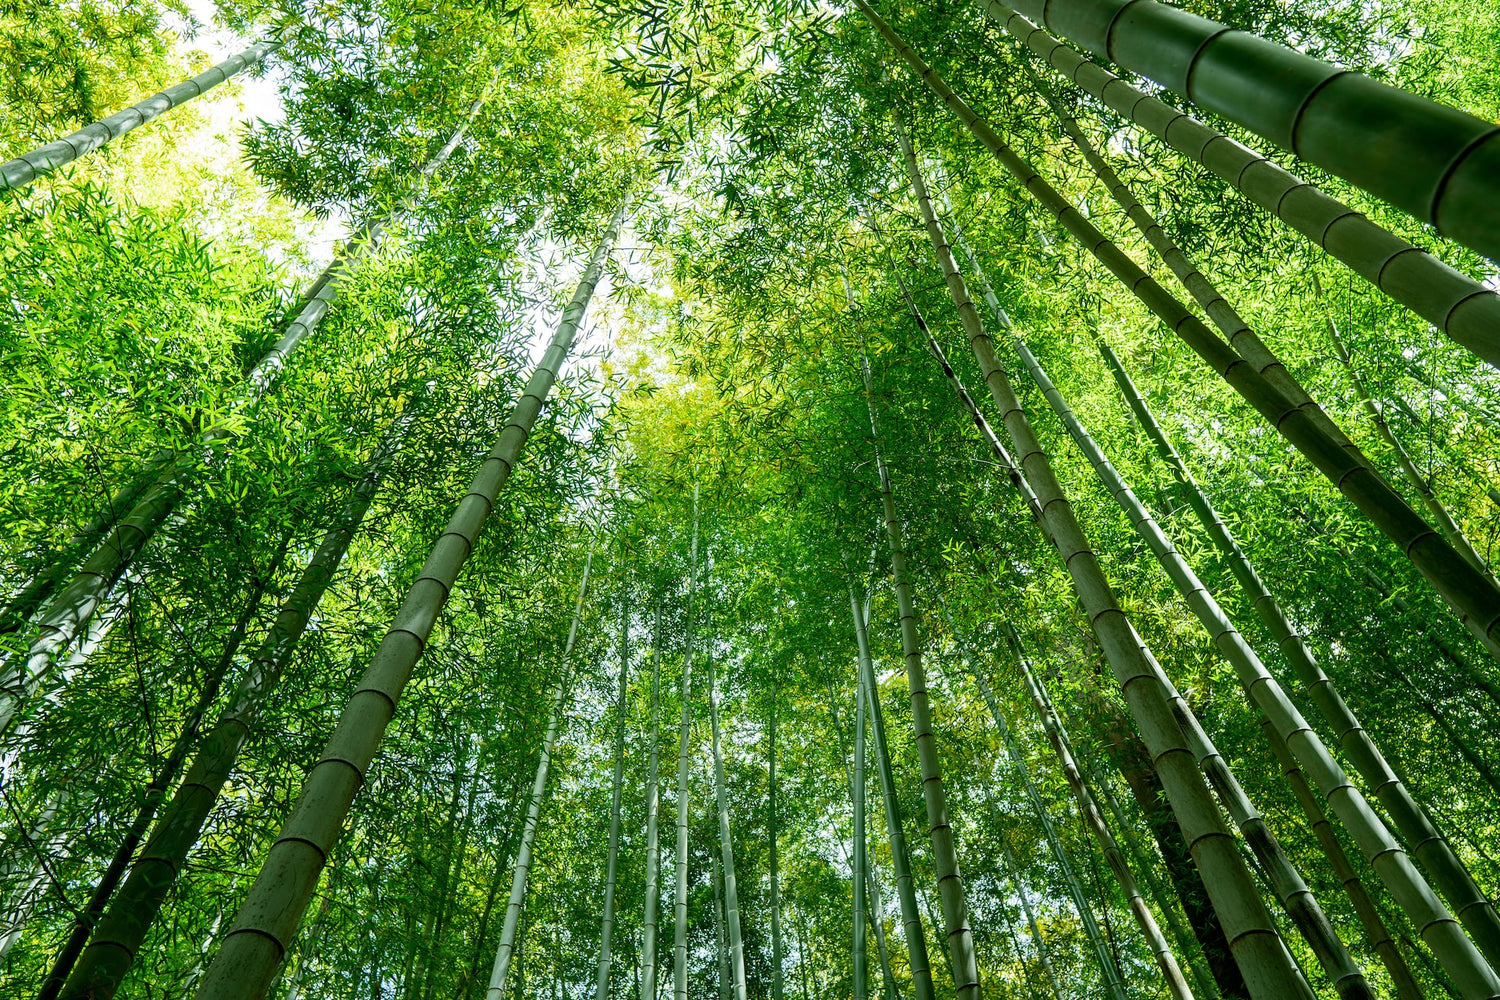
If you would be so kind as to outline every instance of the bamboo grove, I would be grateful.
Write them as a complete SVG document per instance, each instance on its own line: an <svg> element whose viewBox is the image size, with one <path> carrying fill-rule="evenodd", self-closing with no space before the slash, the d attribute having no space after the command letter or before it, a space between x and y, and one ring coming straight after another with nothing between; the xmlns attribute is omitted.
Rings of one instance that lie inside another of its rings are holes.
<svg viewBox="0 0 1500 1000"><path fill-rule="evenodd" d="M1500 12L1475 0L1271 4L1226 0L972 0L968 3L669 0L571 5L342 0L326 4L106 1L0 13L0 313L0 997L333 1000L1193 998L1500 999L1500 586L1492 570L1500 534L1500 95L1494 64Z"/></svg>

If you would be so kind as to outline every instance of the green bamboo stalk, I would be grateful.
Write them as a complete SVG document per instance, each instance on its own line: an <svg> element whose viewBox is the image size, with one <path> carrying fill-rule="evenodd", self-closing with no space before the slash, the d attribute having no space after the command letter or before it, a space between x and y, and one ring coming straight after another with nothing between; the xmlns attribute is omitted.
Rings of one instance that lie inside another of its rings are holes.
<svg viewBox="0 0 1500 1000"><path fill-rule="evenodd" d="M853 817L852 902L853 910L852 933L853 1000L868 1000L867 968L867 939L866 882L865 777L866 739L865 684L856 664L854 747L851 787Z"/></svg>
<svg viewBox="0 0 1500 1000"><path fill-rule="evenodd" d="M725 780L718 714L715 675L713 658L708 656L709 696L715 788L723 886L733 996L734 1000L747 1000L747 986L727 788Z"/></svg>
<svg viewBox="0 0 1500 1000"><path fill-rule="evenodd" d="M574 340L592 294L623 222L626 205L622 201L591 259L556 332L492 449L426 561L323 753L306 780L303 794L284 826L198 991L202 1000L259 999L269 987L308 902L332 841L339 835L345 817L421 654L430 631L475 543L499 491L505 485Z"/></svg>
<svg viewBox="0 0 1500 1000"><path fill-rule="evenodd" d="M681 706L678 752L676 816L673 989L674 1000L687 1000L687 944L689 888L687 882L687 868L689 825L689 783L691 744L691 692L690 679L695 640L694 601L696 594L699 515L699 484L694 481L690 552L688 599L686 616L687 642L684 654L680 696Z"/></svg>
<svg viewBox="0 0 1500 1000"><path fill-rule="evenodd" d="M194 98L242 72L258 66L281 43L264 41L256 43L205 71L155 94L124 110L94 122L64 137L0 164L0 191L14 191Z"/></svg>
<svg viewBox="0 0 1500 1000"><path fill-rule="evenodd" d="M1185 837L1254 1000L1301 995L1301 979L1286 958L1279 937L1229 833L1212 802L1161 684L1143 655L1126 615L1119 607L1005 373L997 359L934 213L905 130L898 131L906 166L938 262L980 368L1023 465L1014 470L1013 483L1031 482L1042 531L1057 549L1113 669L1121 691L1157 769L1166 795ZM862 0L855 3L888 39L895 35Z"/></svg>
<svg viewBox="0 0 1500 1000"><path fill-rule="evenodd" d="M155 482L110 531L36 623L26 652L0 667L0 733L8 728L22 704L31 698L52 669L58 655L70 645L144 547L167 520L208 452L239 434L221 425L203 431L200 447L165 458L159 455L152 460L165 466ZM232 408L240 412L273 388L291 357L314 332L331 307L350 268L373 251L386 227L396 222L414 201L414 195L392 212L366 225L352 247L329 266L318 290L286 328L281 339L260 358L246 376L247 388ZM474 103L466 120L453 131L445 145L427 161L417 177L420 191L456 149L487 98L487 94Z"/></svg>
<svg viewBox="0 0 1500 1000"><path fill-rule="evenodd" d="M1228 563L1243 593L1292 667L1309 698L1334 731L1343 750L1391 818L1400 835L1493 965L1500 942L1500 918L1448 843L1407 789L1311 652L1303 636L1297 632L1155 418L1145 400L1111 348L1100 339L1098 348L1138 423L1184 489L1188 501L1215 548Z"/></svg>
<svg viewBox="0 0 1500 1000"><path fill-rule="evenodd" d="M890 551L893 583L896 594L904 659L936 877L956 995L961 1000L980 1000L981 988L972 932L968 924L967 906L931 719L927 684L906 553L904 534L896 507L892 479L879 447L879 433L868 363L861 352L861 357L872 436L871 443L877 469L884 524Z"/></svg>
<svg viewBox="0 0 1500 1000"><path fill-rule="evenodd" d="M622 598L620 633L620 666L616 706L617 720L612 781L611 810L607 855L605 893L601 923L601 937L596 984L596 1000L609 1000L612 944L615 913L615 903L621 818L621 801L624 765L625 702L629 671L629 607Z"/></svg>
<svg viewBox="0 0 1500 1000"><path fill-rule="evenodd" d="M719 1000L730 1000L732 972L730 967L729 952L726 942L723 896L722 862L718 854L711 854L711 873L713 888L713 911L715 938L715 949L718 968L716 983Z"/></svg>
<svg viewBox="0 0 1500 1000"><path fill-rule="evenodd" d="M1142 75L1377 196L1488 257L1500 259L1500 126L1277 44L1153 0L1011 0L1003 5L1122 67Z"/></svg>
<svg viewBox="0 0 1500 1000"><path fill-rule="evenodd" d="M925 934L921 922L888 748L883 715L869 646L866 616L862 614L852 582L849 588L860 670L870 695L871 728L886 820L888 841L892 859L914 1000L935 1000Z"/></svg>
<svg viewBox="0 0 1500 1000"><path fill-rule="evenodd" d="M117 992L210 815L263 706L278 686L317 607L331 583L399 447L407 421L400 419L372 456L367 468L282 604L212 728L203 737L181 783L155 823L145 845L118 892L93 928L91 938L80 923L58 960L57 969L65 978L58 995L65 1000L106 1000ZM64 969L67 951L82 946L72 969Z"/></svg>
<svg viewBox="0 0 1500 1000"><path fill-rule="evenodd" d="M769 861L772 956L772 971L771 988L772 1000L784 1000L783 954L779 879L777 755L776 751L778 691L773 681L773 695L769 716L768 737ZM656 1000L654 996L641 1000Z"/></svg>
<svg viewBox="0 0 1500 1000"><path fill-rule="evenodd" d="M659 611L652 636L652 668L650 744L645 802L647 818L646 829L644 911L642 930L640 1000L656 1000L658 911L660 850L659 833L660 698L659 693L660 669L660 622Z"/></svg>
<svg viewBox="0 0 1500 1000"><path fill-rule="evenodd" d="M1383 883L1416 924L1421 935L1469 1000L1487 1000L1500 995L1500 979L1402 850L1363 795L1354 786L1271 674L1108 460L1047 377L1021 339L1015 342L1024 363L1080 448L1154 554L1223 657L1233 667L1256 708L1271 720L1301 767L1312 777L1328 806L1360 844ZM1307 939L1342 995L1372 996L1367 983L1342 947L1330 954L1329 949L1338 941L1324 921Z"/></svg>
<svg viewBox="0 0 1500 1000"><path fill-rule="evenodd" d="M549 715L530 794L518 852L513 866L511 887L490 979L486 991L486 1000L504 1000L510 970L519 946L517 935L529 880L534 840L549 772L551 755L557 740L560 719L564 713L565 685L559 681L549 692ZM586 562L574 622L580 616L590 562ZM565 651L564 670L568 656Z"/></svg>
<svg viewBox="0 0 1500 1000"><path fill-rule="evenodd" d="M1092 61L997 0L984 0L985 14L1043 59L1056 73L1211 172L1381 290L1444 332L1448 337L1492 363L1500 356L1500 296L1470 277L1459 272L1263 156L1199 120L1149 95Z"/></svg>
<svg viewBox="0 0 1500 1000"><path fill-rule="evenodd" d="M880 33L1034 199L1056 217L1069 234L1110 270L1120 282L1253 406L1334 485L1391 539L1492 653L1500 658L1500 587L1473 568L1378 475L1240 357L1081 214L1026 161L1018 155L862 0L856 3Z"/></svg>

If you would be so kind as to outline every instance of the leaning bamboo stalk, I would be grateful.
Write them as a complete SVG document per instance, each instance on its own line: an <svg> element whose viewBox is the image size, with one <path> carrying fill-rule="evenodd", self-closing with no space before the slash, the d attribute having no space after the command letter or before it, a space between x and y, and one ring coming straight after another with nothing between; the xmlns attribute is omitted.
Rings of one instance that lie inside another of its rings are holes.
<svg viewBox="0 0 1500 1000"><path fill-rule="evenodd" d="M0 191L14 191L187 102L240 73L258 66L268 54L278 47L278 42L264 41L256 43L205 71L155 94L128 108L87 125L71 134L0 164Z"/></svg>
<svg viewBox="0 0 1500 1000"><path fill-rule="evenodd" d="M1041 206L1054 215L1067 231L1190 348L1248 402L1395 544L1494 655L1500 658L1500 587L1466 562L1385 481L1247 363L1093 225L1030 164L1018 155L862 0L856 3L887 41Z"/></svg>
<svg viewBox="0 0 1500 1000"><path fill-rule="evenodd" d="M1199 120L1133 86L996 0L985 0L985 15L1039 55L1053 70L1119 114L1205 168L1395 300L1408 307L1459 344L1492 362L1500 355L1500 295L1396 235L1258 153Z"/></svg>
<svg viewBox="0 0 1500 1000"><path fill-rule="evenodd" d="M1500 980L1395 840L1363 795L1351 784L1342 769L1210 593L1110 463L1019 337L1015 343L1028 370L1102 481L1156 557L1223 657L1234 669L1256 708L1272 721L1290 751L1314 781L1330 809L1360 844L1383 883L1417 926L1420 934L1469 1000L1487 1000L1500 995ZM1342 995L1347 988L1360 996L1373 995L1347 954L1328 956L1321 950L1338 941L1329 928L1326 938L1308 938Z"/></svg>
<svg viewBox="0 0 1500 1000"><path fill-rule="evenodd" d="M237 435L221 424L203 431L200 448L155 457L152 464L165 466L154 483L108 533L63 590L54 597L36 624L26 652L0 667L0 732L7 728L24 701L29 700L51 670L56 658L76 637L131 564L176 508L183 490L198 469L206 453ZM252 367L246 377L247 388L231 409L241 411L272 389L295 351L313 334L332 305L351 267L375 249L385 228L397 221L415 200L415 194L393 211L364 226L351 248L327 268L313 296L286 327L281 338ZM488 96L475 101L466 120L455 129L444 146L425 163L419 174L419 189L425 190L425 185L454 152Z"/></svg>
<svg viewBox="0 0 1500 1000"><path fill-rule="evenodd" d="M1022 462L1011 481L1031 483L1042 532L1053 544L1078 593L1138 729L1152 757L1173 812L1182 830L1254 1000L1302 995L1302 980L1286 957L1282 942L1245 866L1206 789L1161 684L1143 654L1127 616L1120 609L1006 375L998 361L933 211L914 153L903 129L898 132L908 173L936 257L980 368ZM888 38L894 33L860 0L856 4Z"/></svg>
<svg viewBox="0 0 1500 1000"><path fill-rule="evenodd" d="M609 1000L616 890L621 818L621 804L624 763L625 705L629 671L629 608L622 598L620 633L620 664L616 710L617 714L611 794L611 814L608 839L605 892L601 922L601 940L597 967L596 1000Z"/></svg>
<svg viewBox="0 0 1500 1000"><path fill-rule="evenodd" d="M852 581L849 586L851 611L853 617L859 668L870 696L871 732L886 821L888 841L891 854L914 1000L935 1000L925 934L921 922L887 742L884 721L868 638L867 615L862 612Z"/></svg>
<svg viewBox="0 0 1500 1000"><path fill-rule="evenodd" d="M895 503L893 482L882 454L868 362L861 353L861 357L884 526L890 554L893 584L897 600L900 630L932 852L955 992L959 1000L979 1000L981 987L972 931L968 924L967 904L933 730L921 641L919 637L903 529Z"/></svg>
<svg viewBox="0 0 1500 1000"><path fill-rule="evenodd" d="M1409 453L1387 422L1379 405L1371 394L1340 334L1336 323L1323 302L1321 284L1314 273L1313 278L1316 295L1324 312L1325 324L1339 359L1350 376L1356 392L1379 435L1395 456L1403 477L1418 494L1438 525L1458 552L1480 571L1489 574L1489 567L1416 466Z"/></svg>
<svg viewBox="0 0 1500 1000"><path fill-rule="evenodd" d="M529 880L534 840L549 772L551 755L556 743L560 718L563 714L564 685L558 682L549 693L549 715L533 781L519 847L512 872L512 880L501 932L486 994L486 1000L502 1000L518 946L517 935ZM588 563L586 563L583 582L580 587L579 611L575 613L575 624L579 615L587 583Z"/></svg>
<svg viewBox="0 0 1500 1000"><path fill-rule="evenodd" d="M438 616L474 546L498 494L508 480L572 344L625 216L623 200L599 243L549 345L490 452L424 564L322 754L306 780L301 798L286 822L198 991L202 1000L257 999L265 994L296 930L331 846L371 763Z"/></svg>
<svg viewBox="0 0 1500 1000"><path fill-rule="evenodd" d="M1098 348L1139 425L1184 489L1189 504L1220 555L1226 560L1241 589L1290 665L1315 707L1332 728L1342 748L1392 820L1409 849L1430 874L1436 886L1490 960L1500 939L1500 918L1445 839L1410 793L1318 662L1301 634L1296 630L1184 462L1112 349L1100 339Z"/></svg>
<svg viewBox="0 0 1500 1000"><path fill-rule="evenodd" d="M1033 19L1113 63L1154 80L1206 110L1221 115L1434 226L1446 235L1494 259L1500 252L1500 126L1351 71L1343 70L1272 42L1152 0L1010 0L998 6Z"/></svg>

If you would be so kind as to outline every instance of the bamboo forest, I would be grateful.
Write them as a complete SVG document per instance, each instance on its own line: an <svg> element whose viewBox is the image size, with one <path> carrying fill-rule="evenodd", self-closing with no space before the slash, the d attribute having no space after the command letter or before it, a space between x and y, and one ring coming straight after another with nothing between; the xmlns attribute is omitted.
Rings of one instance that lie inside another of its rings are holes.
<svg viewBox="0 0 1500 1000"><path fill-rule="evenodd" d="M1468 0L10 0L0 18L0 1000L1500 1000L1500 4Z"/></svg>

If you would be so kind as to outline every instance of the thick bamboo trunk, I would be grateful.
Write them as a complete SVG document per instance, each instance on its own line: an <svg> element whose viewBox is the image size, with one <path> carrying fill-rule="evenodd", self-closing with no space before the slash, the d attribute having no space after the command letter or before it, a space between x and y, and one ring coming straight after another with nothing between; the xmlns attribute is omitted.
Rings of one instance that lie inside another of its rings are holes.
<svg viewBox="0 0 1500 1000"><path fill-rule="evenodd" d="M609 1000L618 858L621 818L621 800L624 765L624 738L626 697L629 669L629 607L622 601L620 633L620 672L616 704L617 724L615 738L611 801L611 814L607 854L605 892L601 922L601 938L596 981L596 1000Z"/></svg>
<svg viewBox="0 0 1500 1000"><path fill-rule="evenodd" d="M1148 77L1211 112L1219 114L1402 209L1488 257L1500 258L1500 128L1466 113L1301 54L1283 46L1152 0L1011 0L1000 5L1034 20L1115 64Z"/></svg>
<svg viewBox="0 0 1500 1000"><path fill-rule="evenodd" d="M155 94L124 110L92 123L69 135L0 164L0 191L11 191L20 188L194 98L242 72L258 66L268 54L278 48L279 42L268 41L257 43L205 71Z"/></svg>
<svg viewBox="0 0 1500 1000"><path fill-rule="evenodd" d="M1398 832L1493 965L1500 950L1500 918L1449 845L1405 786L1313 655L1301 634L1297 632L1179 455L1113 351L1100 340L1099 350L1143 431L1172 470L1209 539L1229 565L1241 589L1296 674L1313 704L1332 728L1346 754L1393 821Z"/></svg>
<svg viewBox="0 0 1500 1000"><path fill-rule="evenodd" d="M1175 334L1259 412L1398 547L1492 653L1500 658L1500 587L1469 564L1379 476L1313 418L1257 372L1103 234L1029 164L1004 143L863 0L856 2L880 33L1038 203L1057 218L1064 228Z"/></svg>
<svg viewBox="0 0 1500 1000"><path fill-rule="evenodd" d="M660 701L659 692L660 670L660 623L658 618L652 641L651 724L647 781L645 798L646 816L645 881L641 955L640 1000L656 1000L659 879L659 827Z"/></svg>
<svg viewBox="0 0 1500 1000"><path fill-rule="evenodd" d="M677 776L673 969L674 975L673 1000L687 1000L687 944L689 888L687 882L687 870L689 827L689 783L691 744L691 670L695 636L694 619L697 572L699 485L694 483L690 553L690 573L686 616L687 642L684 654L680 696L681 714L679 730Z"/></svg>
<svg viewBox="0 0 1500 1000"><path fill-rule="evenodd" d="M51 671L59 655L75 639L128 568L176 508L184 489L196 474L206 454L239 434L221 425L203 431L200 448L152 460L164 466L155 482L112 528L62 591L54 597L36 624L26 652L0 666L0 733L7 728L22 703L30 699ZM366 226L354 247L329 266L315 295L285 329L282 338L264 354L246 376L247 387L230 408L240 413L274 386L291 357L314 332L331 307L350 268L377 246L383 229L395 222L410 205L410 198L392 212ZM425 163L417 180L421 190L457 147L484 102L482 97L443 147Z"/></svg>
<svg viewBox="0 0 1500 1000"><path fill-rule="evenodd" d="M1456 342L1487 359L1500 350L1500 296L1477 281L1457 271L1261 155L1201 121L1127 83L996 0L985 0L985 14L1033 51L1058 74L1209 171L1397 301L1432 323Z"/></svg>
<svg viewBox="0 0 1500 1000"><path fill-rule="evenodd" d="M1330 809L1358 841L1384 884L1417 926L1418 930L1467 999L1482 1000L1500 996L1500 980L1359 792L1209 592L1110 463L1054 387L1022 340L1015 343L1027 368L1103 482L1154 554L1225 660L1233 667L1256 708L1272 721L1290 751L1315 782ZM1374 996L1306 888L1284 880L1294 873L1279 865L1268 869L1291 914L1341 994L1350 998ZM1295 911L1283 885L1303 899L1304 906Z"/></svg>
<svg viewBox="0 0 1500 1000"><path fill-rule="evenodd" d="M215 665L206 678L196 703L188 713L181 729L166 757L144 790L143 800L109 864L99 878L85 907L76 914L72 928L38 994L38 1000L53 1000L65 984L89 939L131 863L136 851L197 740L206 714L217 700L222 684L259 609L267 588L280 570L291 540L291 534L287 532L268 566L255 577L252 588ZM101 985L92 992L101 999L110 995L114 987ZM128 958L122 973L128 969Z"/></svg>
<svg viewBox="0 0 1500 1000"><path fill-rule="evenodd" d="M930 963L907 852L902 819L890 761L884 722L868 639L867 622L851 582L850 597L860 668L870 695L871 727L886 820L888 841L892 859L914 1000L934 1000Z"/></svg>
<svg viewBox="0 0 1500 1000"><path fill-rule="evenodd" d="M600 241L549 345L490 452L415 580L317 764L309 774L298 803L273 846L199 990L202 1000L257 1000L265 994L295 931L331 846L377 750L434 625L501 489L505 485L571 346L625 216L623 201Z"/></svg>
<svg viewBox="0 0 1500 1000"><path fill-rule="evenodd" d="M773 696L769 715L768 738L768 757L769 861L772 956L772 969L771 990L772 1000L784 1000L784 957L782 941L781 908L779 881L777 756L776 751L778 690L773 686Z"/></svg>
<svg viewBox="0 0 1500 1000"><path fill-rule="evenodd" d="M1196 763L1168 701L1165 690L1143 654L1127 615L1120 609L1004 371L998 362L935 216L905 130L900 132L904 157L936 257L987 384L1022 463L1012 481L1035 488L1034 509L1045 536L1051 540L1076 589L1158 773L1248 987L1255 1000L1300 996L1303 988L1247 870L1202 781ZM860 0L858 5L889 40L895 34Z"/></svg>
<svg viewBox="0 0 1500 1000"><path fill-rule="evenodd" d="M724 915L727 932L733 1000L747 1000L747 984L728 798L722 755L713 659L709 657L709 695L715 787L725 909Z"/></svg>
<svg viewBox="0 0 1500 1000"><path fill-rule="evenodd" d="M968 924L967 904L932 725L927 682L917 624L903 530L896 506L892 481L880 449L878 425L867 362L861 354L872 437L871 444L877 471L883 519L891 560L893 586L896 594L903 654L928 823L929 834L955 992L959 1000L980 1000L981 986L972 932Z"/></svg>
<svg viewBox="0 0 1500 1000"><path fill-rule="evenodd" d="M157 820L143 849L68 975L58 995L67 1000L102 1000L113 995L124 978L209 816L263 705L276 689L318 605L334 577L379 488L382 479L399 446L404 423L399 421L375 452L363 476L280 608L213 727L204 735L183 780Z"/></svg>

